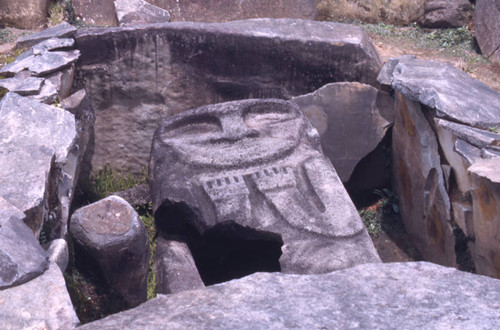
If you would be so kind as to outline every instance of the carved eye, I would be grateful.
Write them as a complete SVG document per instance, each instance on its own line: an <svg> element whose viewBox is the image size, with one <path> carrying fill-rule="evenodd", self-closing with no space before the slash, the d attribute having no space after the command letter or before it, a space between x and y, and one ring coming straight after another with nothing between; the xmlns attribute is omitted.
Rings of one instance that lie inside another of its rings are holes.
<svg viewBox="0 0 500 330"><path fill-rule="evenodd" d="M208 116L197 116L195 117L190 117L184 118L174 123L167 127L163 133L163 138L177 138L193 136L198 136L206 134L216 133L221 131L221 125L218 119L214 117Z"/></svg>

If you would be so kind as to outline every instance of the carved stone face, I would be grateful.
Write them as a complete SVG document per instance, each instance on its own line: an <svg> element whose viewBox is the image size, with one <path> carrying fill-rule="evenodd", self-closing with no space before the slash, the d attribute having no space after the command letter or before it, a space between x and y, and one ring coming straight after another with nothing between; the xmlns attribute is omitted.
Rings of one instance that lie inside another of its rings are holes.
<svg viewBox="0 0 500 330"><path fill-rule="evenodd" d="M218 168L231 168L254 165L279 159L291 153L300 142L301 133L306 123L298 109L283 101L275 100L269 100L268 102L242 101L235 103L227 103L215 109L209 106L196 109L197 110L168 122L160 133L160 139L167 144L179 159L186 163Z"/></svg>

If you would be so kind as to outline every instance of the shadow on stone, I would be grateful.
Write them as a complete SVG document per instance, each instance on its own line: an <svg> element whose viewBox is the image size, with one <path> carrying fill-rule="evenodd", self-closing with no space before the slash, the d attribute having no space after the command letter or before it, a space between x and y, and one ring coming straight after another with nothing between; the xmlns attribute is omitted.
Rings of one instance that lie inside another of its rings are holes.
<svg viewBox="0 0 500 330"><path fill-rule="evenodd" d="M166 203L155 213L155 220L157 227L162 234L186 241L191 251L199 273L205 285L220 283L239 278L258 272L277 272L281 270L279 260L282 253L281 249L283 242L279 235L259 231L228 221L215 226L201 234L195 223L196 215L185 203Z"/></svg>

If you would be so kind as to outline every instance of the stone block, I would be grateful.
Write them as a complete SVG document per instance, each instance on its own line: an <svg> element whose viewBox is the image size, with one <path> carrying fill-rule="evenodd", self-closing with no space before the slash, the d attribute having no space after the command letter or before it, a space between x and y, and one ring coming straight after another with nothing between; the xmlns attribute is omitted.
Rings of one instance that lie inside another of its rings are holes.
<svg viewBox="0 0 500 330"><path fill-rule="evenodd" d="M38 29L46 25L48 10L50 2L49 0L18 0L14 1L10 0L0 0L0 22L15 26L15 27L23 29Z"/></svg>
<svg viewBox="0 0 500 330"><path fill-rule="evenodd" d="M366 84L377 85L376 78L382 62L366 33L357 27L341 24L288 19L256 19L223 23L172 23L150 26L140 26L133 29L104 29L80 30L76 38L77 48L83 53L77 64L76 88L86 88L94 108L98 114L96 124L96 143L93 164L96 170L108 163L117 168L127 168L138 174L142 172L149 157L149 148L153 133L160 119L202 105L238 99L275 97L286 98L312 92L330 82L343 81L358 81Z"/></svg>
<svg viewBox="0 0 500 330"><path fill-rule="evenodd" d="M149 244L147 232L138 215L131 205L118 196L111 196L100 201L81 208L74 212L71 218L70 231L75 245L80 248L82 252L97 263L103 276L110 288L118 294L117 299L123 300L125 307L134 307L146 301L147 278L149 257Z"/></svg>

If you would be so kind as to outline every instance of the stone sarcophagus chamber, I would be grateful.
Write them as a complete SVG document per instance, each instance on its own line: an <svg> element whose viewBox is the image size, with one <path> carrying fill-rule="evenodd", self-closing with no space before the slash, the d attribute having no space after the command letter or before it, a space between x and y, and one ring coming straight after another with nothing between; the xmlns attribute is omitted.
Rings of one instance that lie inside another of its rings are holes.
<svg viewBox="0 0 500 330"><path fill-rule="evenodd" d="M162 232L187 239L202 276L212 268L228 266L220 259L246 259L245 265L255 264L255 269L299 273L321 273L369 262L379 262L379 258L356 210L329 160L322 154L318 133L294 104L276 99L236 101L206 106L187 111L164 120L154 135L150 165L150 178L156 223Z"/></svg>

